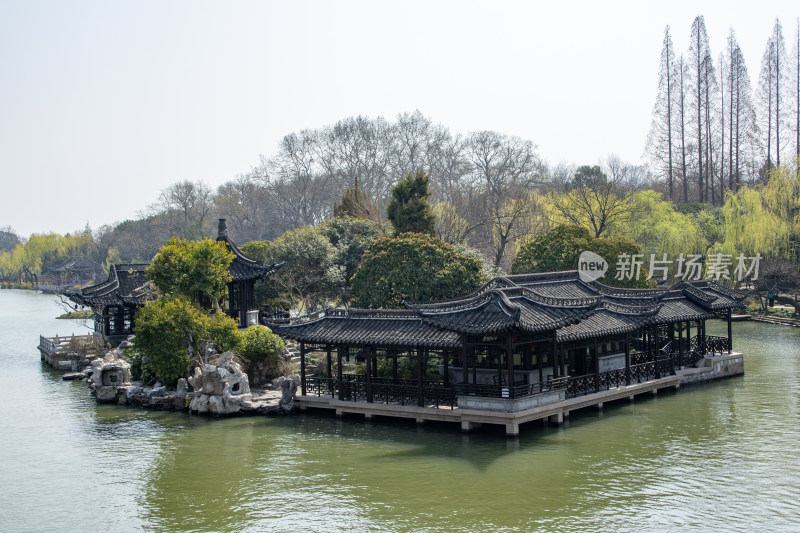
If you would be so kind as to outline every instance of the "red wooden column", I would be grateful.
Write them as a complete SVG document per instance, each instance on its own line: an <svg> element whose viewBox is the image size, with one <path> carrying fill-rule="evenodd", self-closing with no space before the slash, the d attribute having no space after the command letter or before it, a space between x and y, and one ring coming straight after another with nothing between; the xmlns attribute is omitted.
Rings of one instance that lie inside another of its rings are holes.
<svg viewBox="0 0 800 533"><path fill-rule="evenodd" d="M507 360L507 383L509 387L509 392L514 385L514 369L513 346L513 342L512 337L510 334L507 336L505 349Z"/></svg>

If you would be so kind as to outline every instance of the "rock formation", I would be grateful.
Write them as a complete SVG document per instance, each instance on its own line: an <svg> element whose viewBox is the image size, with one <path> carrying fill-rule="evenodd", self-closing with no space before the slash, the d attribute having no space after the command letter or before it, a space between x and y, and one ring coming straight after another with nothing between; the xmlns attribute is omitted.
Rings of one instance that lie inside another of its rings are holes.
<svg viewBox="0 0 800 533"><path fill-rule="evenodd" d="M194 374L187 379L194 389L194 394L189 405L190 411L220 415L226 415L240 412L243 403L249 404L251 400L251 395L247 373L243 373L238 363L234 362L232 352L225 352L214 361L205 365L202 370L195 368Z"/></svg>
<svg viewBox="0 0 800 533"><path fill-rule="evenodd" d="M131 384L130 364L122 358L125 348L130 345L126 340L116 348L108 352L103 359L97 358L92 361L89 373L89 383L98 401L107 402L116 401L118 393L126 391Z"/></svg>

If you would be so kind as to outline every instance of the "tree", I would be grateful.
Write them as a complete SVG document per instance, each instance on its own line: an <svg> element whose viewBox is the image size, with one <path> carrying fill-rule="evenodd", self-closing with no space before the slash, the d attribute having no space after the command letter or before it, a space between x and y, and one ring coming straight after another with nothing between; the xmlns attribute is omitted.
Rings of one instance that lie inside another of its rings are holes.
<svg viewBox="0 0 800 533"><path fill-rule="evenodd" d="M676 131L673 125L673 117L676 106L676 82L678 77L673 44L671 39L669 26L666 26L660 62L659 74L658 91L653 111L653 116L647 143L647 151L655 167L659 169L667 183L669 199L674 200L674 169L673 156L674 152L673 143Z"/></svg>
<svg viewBox="0 0 800 533"><path fill-rule="evenodd" d="M266 297L275 305L290 309L298 307L308 313L312 312L337 297L336 288L341 272L335 268L336 249L319 229L309 226L304 226L284 233L272 242L251 242L241 247L242 252L255 259L268 263L286 262L279 271L263 283L269 289L261 297Z"/></svg>
<svg viewBox="0 0 800 533"><path fill-rule="evenodd" d="M553 203L558 212L571 224L587 228L597 239L608 231L611 227L622 222L631 214L631 198L636 189L631 182L631 172L615 172L610 179L599 166L581 166L576 171L571 185L572 190L562 195L553 195Z"/></svg>
<svg viewBox="0 0 800 533"><path fill-rule="evenodd" d="M169 186L161 192L158 203L151 207L151 215L164 214L168 225L169 236L197 240L201 239L207 234L205 225L212 207L212 190L201 181L193 182L185 180Z"/></svg>
<svg viewBox="0 0 800 533"><path fill-rule="evenodd" d="M713 102L717 101L714 96L717 89L712 58L707 33L703 16L699 14L693 21L690 37L689 62L692 118L696 134L696 155L698 186L698 201L709 201L709 185L713 184L711 173L712 160L711 129L713 110Z"/></svg>
<svg viewBox="0 0 800 533"><path fill-rule="evenodd" d="M793 100L795 145L795 170L798 177L800 177L800 17L797 22L796 31L796 37L794 41L792 56L792 84Z"/></svg>
<svg viewBox="0 0 800 533"><path fill-rule="evenodd" d="M429 199L430 193L428 189L430 177L424 171L420 170L413 174L409 174L399 181L392 189L391 200L387 207L387 216L392 223L397 233L405 233L410 232L426 234L431 236L435 235L435 219Z"/></svg>
<svg viewBox="0 0 800 533"><path fill-rule="evenodd" d="M573 270L577 268L580 255L583 251L592 251L608 261L610 269L603 279L603 283L620 287L647 287L651 285L646 278L648 273L643 269L639 278L616 280L613 275L613 266L617 257L623 254L633 255L641 252L635 243L624 240L611 240L595 238L583 227L561 225L547 233L534 236L523 243L512 267L512 274L522 274L534 272L547 272Z"/></svg>
<svg viewBox="0 0 800 533"><path fill-rule="evenodd" d="M335 250L335 257L332 264L342 273L343 283L340 287L341 293L346 296L349 291L349 283L357 268L360 263L363 254L374 240L381 236L381 229L375 222L366 219L344 216L329 219L318 226L318 231L327 238Z"/></svg>
<svg viewBox="0 0 800 533"><path fill-rule="evenodd" d="M21 242L18 235L16 234L10 226L0 229L0 252L10 252Z"/></svg>
<svg viewBox="0 0 800 533"><path fill-rule="evenodd" d="M776 19L773 31L767 42L763 56L759 81L759 102L762 127L766 134L766 158L765 165L767 170L781 165L780 154L783 147L781 136L782 127L789 122L788 112L789 108L784 101L787 93L788 70L785 46L780 20Z"/></svg>
<svg viewBox="0 0 800 533"><path fill-rule="evenodd" d="M191 301L198 301L201 295L207 297L215 309L219 311L219 300L224 297L226 288L231 279L229 267L234 258L234 254L223 243L209 239L198 242L172 238L156 255L147 270L147 275L162 293L172 295L179 295Z"/></svg>
<svg viewBox="0 0 800 533"><path fill-rule="evenodd" d="M240 341L236 322L222 313L216 313L210 317L203 312L182 296L162 296L139 310L136 315L136 335L133 342L135 354L132 359L132 370L135 376L140 378L145 383L150 384L157 381L168 387L174 386L178 379L186 375L192 362L191 355L195 355L197 364L202 364L207 347L214 342L220 350L235 349Z"/></svg>
<svg viewBox="0 0 800 533"><path fill-rule="evenodd" d="M359 186L357 176L354 180L354 186L346 190L343 196L340 204L335 203L333 209L334 217L344 217L346 216L371 220L376 222L380 220L380 215L375 205Z"/></svg>
<svg viewBox="0 0 800 533"><path fill-rule="evenodd" d="M730 190L734 192L740 187L742 170L744 163L744 153L757 142L757 130L751 94L751 83L742 52L731 29L728 41L727 95L729 116L728 125L729 132L728 137L729 148L728 153L728 185Z"/></svg>
<svg viewBox="0 0 800 533"><path fill-rule="evenodd" d="M530 141L504 135L491 131L479 131L471 134L465 141L465 150L472 167L470 174L471 196L463 211L469 215L470 226L481 230L477 235L475 245L489 257L493 258L496 268L504 262L509 247L522 232L517 230L517 224L525 220L521 215L526 209L521 204L527 201L530 192L542 181L543 171L542 164L537 155L535 145Z"/></svg>
<svg viewBox="0 0 800 533"><path fill-rule="evenodd" d="M478 288L485 282L480 261L457 251L454 247L438 239L420 233L406 233L393 238L383 237L373 242L365 253L352 281L353 303L357 307L378 308L399 308L403 299L424 300L448 298L466 294Z"/></svg>

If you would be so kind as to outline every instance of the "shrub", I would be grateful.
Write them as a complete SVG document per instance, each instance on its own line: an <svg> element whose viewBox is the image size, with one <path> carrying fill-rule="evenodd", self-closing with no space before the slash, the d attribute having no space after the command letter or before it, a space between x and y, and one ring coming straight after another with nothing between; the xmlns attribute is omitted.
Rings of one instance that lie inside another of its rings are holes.
<svg viewBox="0 0 800 533"><path fill-rule="evenodd" d="M245 366L251 384L263 383L262 378L269 379L274 378L280 369L282 361L280 356L286 347L284 341L265 326L250 326L244 332L238 350L238 356Z"/></svg>

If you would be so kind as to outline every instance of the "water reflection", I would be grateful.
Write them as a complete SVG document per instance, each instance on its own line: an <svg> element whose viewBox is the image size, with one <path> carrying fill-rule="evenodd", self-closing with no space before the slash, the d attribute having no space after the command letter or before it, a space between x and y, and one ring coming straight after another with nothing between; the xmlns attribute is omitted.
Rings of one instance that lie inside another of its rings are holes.
<svg viewBox="0 0 800 533"><path fill-rule="evenodd" d="M734 348L745 353L746 377L605 405L604 409L574 412L563 427L524 424L520 439L506 439L500 429L463 435L455 425L399 423L317 415L217 420L93 404L83 384L62 382L57 375L41 370L34 347L38 335L59 325L18 322L10 329L4 291L0 291L0 318L7 341L0 343L0 363L15 368L15 378L0 377L0 385L21 403L1 409L0 514L4 529L19 531L86 530L86 502L101 502L102 529L164 531L530 531L799 530L795 496L800 492L800 461L796 460L800 390L800 330L749 323L735 325ZM724 332L724 324L709 324L709 334ZM27 297L34 309L43 307L39 299Z"/></svg>

